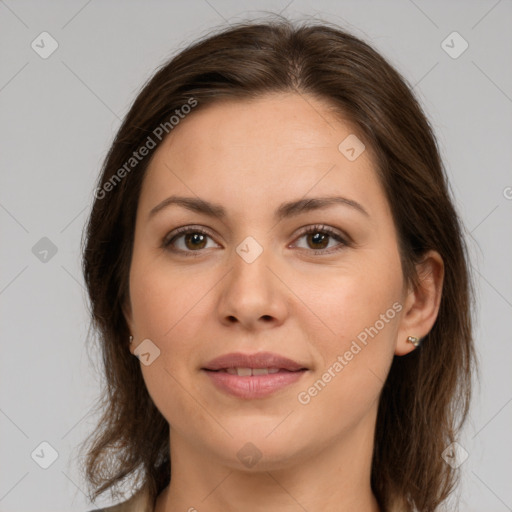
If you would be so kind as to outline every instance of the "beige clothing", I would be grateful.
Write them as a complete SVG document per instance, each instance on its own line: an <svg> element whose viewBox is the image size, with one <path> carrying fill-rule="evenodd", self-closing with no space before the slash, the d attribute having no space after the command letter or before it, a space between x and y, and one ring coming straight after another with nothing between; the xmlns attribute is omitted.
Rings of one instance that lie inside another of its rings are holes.
<svg viewBox="0 0 512 512"><path fill-rule="evenodd" d="M154 508L150 502L149 495L148 491L144 488L133 496L130 499L119 504L101 509L97 509L89 512L154 512Z"/></svg>

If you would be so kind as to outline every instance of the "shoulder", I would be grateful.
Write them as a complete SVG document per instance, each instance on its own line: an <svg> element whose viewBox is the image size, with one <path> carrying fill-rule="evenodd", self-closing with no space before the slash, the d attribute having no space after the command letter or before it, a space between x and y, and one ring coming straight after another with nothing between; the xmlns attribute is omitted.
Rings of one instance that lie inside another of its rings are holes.
<svg viewBox="0 0 512 512"><path fill-rule="evenodd" d="M95 509L87 512L154 512L153 506L150 502L149 493L144 489L139 491L129 499L121 503L108 507L100 509Z"/></svg>

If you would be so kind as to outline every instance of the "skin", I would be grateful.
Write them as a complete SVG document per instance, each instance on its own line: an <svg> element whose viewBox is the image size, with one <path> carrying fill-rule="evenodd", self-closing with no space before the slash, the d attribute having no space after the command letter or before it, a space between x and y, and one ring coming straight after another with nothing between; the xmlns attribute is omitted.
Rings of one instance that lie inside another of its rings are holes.
<svg viewBox="0 0 512 512"><path fill-rule="evenodd" d="M245 510L258 511L350 511L375 512L380 510L369 484L378 399L394 355L403 356L416 348L406 338L426 336L436 320L443 282L443 264L439 254L431 250L419 268L421 283L413 290L403 278L394 223L368 147L355 161L349 161L338 149L338 144L355 131L328 110L328 105L310 96L278 93L251 100L229 100L198 109L175 128L154 155L144 181L137 212L133 256L130 272L130 301L124 313L134 338L131 351L147 337L160 349L160 356L147 366L141 364L144 380L152 399L170 425L171 484L157 497L156 512ZM244 400L217 391L201 368L214 357L234 351L247 353L274 351L309 367L299 381L263 399ZM373 337L319 393L306 404L298 402L298 394L311 387L364 330L373 325L397 302L402 309ZM359 202L369 215L340 204L276 221L273 213L283 201L337 195ZM228 212L223 221L173 205L149 217L150 210L171 195L196 197L222 205ZM161 245L166 236L180 226L204 227L209 233L207 239L187 241L185 234L174 241L175 252ZM351 240L346 245L331 236L322 242L299 233L301 229L317 224L327 225ZM264 250L252 263L247 263L235 250L250 235ZM262 456L253 467L245 467L236 453L250 441Z"/></svg>

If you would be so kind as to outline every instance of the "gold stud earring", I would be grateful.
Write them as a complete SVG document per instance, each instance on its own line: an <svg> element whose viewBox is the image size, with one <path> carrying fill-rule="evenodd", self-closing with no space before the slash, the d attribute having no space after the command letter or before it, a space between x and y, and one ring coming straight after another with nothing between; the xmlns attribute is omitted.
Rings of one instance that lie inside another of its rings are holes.
<svg viewBox="0 0 512 512"><path fill-rule="evenodd" d="M409 336L407 339L407 341L411 343L416 347L418 347L420 344L420 338L412 336Z"/></svg>

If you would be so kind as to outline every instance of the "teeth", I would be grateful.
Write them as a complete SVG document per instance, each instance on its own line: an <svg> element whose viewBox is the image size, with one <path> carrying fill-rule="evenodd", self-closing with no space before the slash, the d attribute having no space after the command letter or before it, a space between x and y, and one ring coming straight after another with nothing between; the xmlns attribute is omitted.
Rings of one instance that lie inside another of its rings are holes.
<svg viewBox="0 0 512 512"><path fill-rule="evenodd" d="M226 368L224 371L231 375L246 376L254 376L261 375L274 374L279 372L279 368L257 368L253 369L249 368Z"/></svg>

